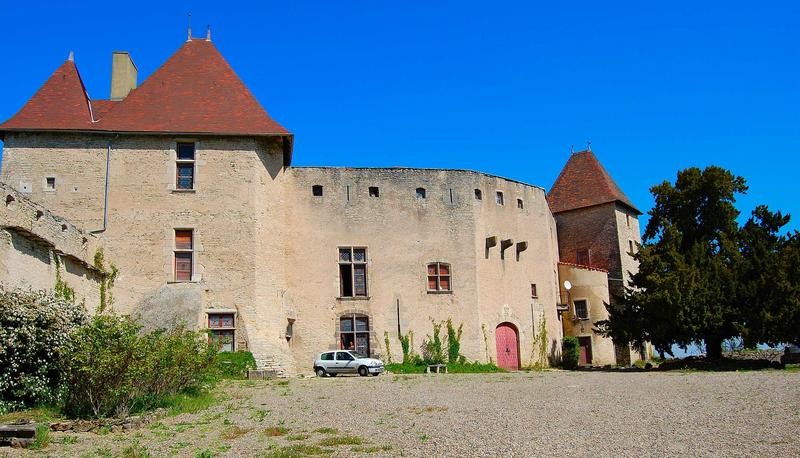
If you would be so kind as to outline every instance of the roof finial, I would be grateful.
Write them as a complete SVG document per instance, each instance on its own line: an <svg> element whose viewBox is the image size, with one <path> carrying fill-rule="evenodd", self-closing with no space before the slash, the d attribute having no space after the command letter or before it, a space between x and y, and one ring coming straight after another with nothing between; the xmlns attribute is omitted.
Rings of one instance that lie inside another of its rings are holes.
<svg viewBox="0 0 800 458"><path fill-rule="evenodd" d="M191 12L189 12L188 15L188 26L187 37L187 41L191 41L192 40L191 23Z"/></svg>
<svg viewBox="0 0 800 458"><path fill-rule="evenodd" d="M209 24L207 27L207 34L206 41L211 41L211 27Z"/></svg>
<svg viewBox="0 0 800 458"><path fill-rule="evenodd" d="M571 145L570 151L571 149L571 154L574 154L575 153L574 146L575 145Z"/></svg>
<svg viewBox="0 0 800 458"><path fill-rule="evenodd" d="M591 141L588 141L587 144L587 150L590 152L592 152L591 143Z"/></svg>
<svg viewBox="0 0 800 458"><path fill-rule="evenodd" d="M71 50L69 53L68 57L68 61L73 62L74 62L74 51Z"/></svg>

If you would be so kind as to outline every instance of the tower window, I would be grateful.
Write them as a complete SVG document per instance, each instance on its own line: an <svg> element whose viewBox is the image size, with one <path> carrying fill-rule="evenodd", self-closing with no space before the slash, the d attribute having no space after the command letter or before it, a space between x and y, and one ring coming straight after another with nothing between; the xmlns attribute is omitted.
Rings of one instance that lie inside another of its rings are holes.
<svg viewBox="0 0 800 458"><path fill-rule="evenodd" d="M534 298L538 298L537 287L537 285L535 284L531 284L531 297Z"/></svg>
<svg viewBox="0 0 800 458"><path fill-rule="evenodd" d="M496 203L499 205L504 205L504 197L503 192L499 191L497 191L496 194Z"/></svg>
<svg viewBox="0 0 800 458"><path fill-rule="evenodd" d="M478 200L482 200L482 191L479 189L475 189L474 191L475 199Z"/></svg>
<svg viewBox="0 0 800 458"><path fill-rule="evenodd" d="M178 143L176 154L177 158L176 165L176 189L183 190L189 190L194 189L195 154L195 143Z"/></svg>
<svg viewBox="0 0 800 458"><path fill-rule="evenodd" d="M319 197L323 196L323 186L319 185L313 185L312 188L312 195L316 197Z"/></svg>
<svg viewBox="0 0 800 458"><path fill-rule="evenodd" d="M425 199L426 197L426 189L421 187L417 188L416 189L416 197L420 199Z"/></svg>
<svg viewBox="0 0 800 458"><path fill-rule="evenodd" d="M338 259L340 274L340 297L367 297L367 267L366 248L355 248L347 247L339 249L339 259Z"/></svg>
<svg viewBox="0 0 800 458"><path fill-rule="evenodd" d="M591 250L587 249L579 249L576 254L576 264L586 266L591 266Z"/></svg>
<svg viewBox="0 0 800 458"><path fill-rule="evenodd" d="M588 310L588 305L586 300L575 300L574 303L575 316L579 319L589 319Z"/></svg>
<svg viewBox="0 0 800 458"><path fill-rule="evenodd" d="M372 197L379 197L379 188L377 187L369 187L369 196Z"/></svg>
<svg viewBox="0 0 800 458"><path fill-rule="evenodd" d="M55 177L46 177L45 181L46 181L45 185L45 189L49 191L55 191L56 187L56 181Z"/></svg>
<svg viewBox="0 0 800 458"><path fill-rule="evenodd" d="M451 291L450 270L450 264L436 262L428 264L427 268L428 280L428 291Z"/></svg>
<svg viewBox="0 0 800 458"><path fill-rule="evenodd" d="M517 199L517 207L518 209L522 209L524 208L524 204L522 199Z"/></svg>
<svg viewBox="0 0 800 458"><path fill-rule="evenodd" d="M193 270L193 230L189 229L175 229L174 252L174 259L175 281L191 281Z"/></svg>

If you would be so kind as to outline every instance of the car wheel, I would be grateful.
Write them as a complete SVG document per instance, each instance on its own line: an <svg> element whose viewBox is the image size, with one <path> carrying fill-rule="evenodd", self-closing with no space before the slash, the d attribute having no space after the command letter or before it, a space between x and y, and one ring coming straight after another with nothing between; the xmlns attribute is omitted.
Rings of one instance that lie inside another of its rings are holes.
<svg viewBox="0 0 800 458"><path fill-rule="evenodd" d="M326 375L326 371L322 367L318 367L315 371L317 377L323 377Z"/></svg>
<svg viewBox="0 0 800 458"><path fill-rule="evenodd" d="M358 372L360 376L364 377L368 375L368 371L366 367L365 366L361 366L360 368L359 366Z"/></svg>

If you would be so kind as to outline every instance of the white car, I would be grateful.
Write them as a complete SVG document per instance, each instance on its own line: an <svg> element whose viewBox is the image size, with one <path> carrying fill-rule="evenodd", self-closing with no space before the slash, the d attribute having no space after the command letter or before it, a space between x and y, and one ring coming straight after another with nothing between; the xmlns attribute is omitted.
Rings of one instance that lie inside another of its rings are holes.
<svg viewBox="0 0 800 458"><path fill-rule="evenodd" d="M314 371L318 377L322 377L326 375L333 376L340 374L352 373L353 374L357 373L361 376L366 376L370 374L376 376L384 371L384 364L381 360L365 356L350 350L340 350L321 353L314 362Z"/></svg>

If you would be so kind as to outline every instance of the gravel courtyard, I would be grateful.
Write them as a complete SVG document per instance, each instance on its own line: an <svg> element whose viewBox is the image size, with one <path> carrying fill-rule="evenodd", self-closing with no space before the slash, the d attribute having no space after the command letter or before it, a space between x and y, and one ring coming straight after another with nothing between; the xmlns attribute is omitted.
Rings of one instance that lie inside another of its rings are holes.
<svg viewBox="0 0 800 458"><path fill-rule="evenodd" d="M288 381L230 382L219 389L224 401L196 414L175 415L130 433L84 434L51 433L52 444L42 451L0 450L0 455L107 456L252 456L302 456L303 452L336 456L554 456L668 456L800 456L800 372L772 371L724 373L674 372L544 372L460 375L385 375L371 378L351 377L292 379Z"/></svg>

